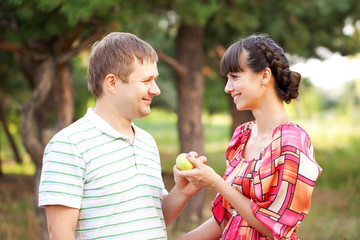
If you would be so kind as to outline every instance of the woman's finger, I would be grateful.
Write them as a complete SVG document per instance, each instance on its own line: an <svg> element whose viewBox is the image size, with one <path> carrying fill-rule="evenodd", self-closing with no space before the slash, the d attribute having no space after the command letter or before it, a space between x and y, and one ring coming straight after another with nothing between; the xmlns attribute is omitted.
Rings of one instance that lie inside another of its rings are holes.
<svg viewBox="0 0 360 240"><path fill-rule="evenodd" d="M191 162L194 167L195 168L199 168L201 166L202 162L200 160L189 153L186 157L187 157L187 159Z"/></svg>
<svg viewBox="0 0 360 240"><path fill-rule="evenodd" d="M195 157L196 159L198 157L198 153L194 151L191 151L187 154L191 154L190 155Z"/></svg>
<svg viewBox="0 0 360 240"><path fill-rule="evenodd" d="M207 158L205 156L202 156L198 157L198 159L201 163L205 164L207 162Z"/></svg>

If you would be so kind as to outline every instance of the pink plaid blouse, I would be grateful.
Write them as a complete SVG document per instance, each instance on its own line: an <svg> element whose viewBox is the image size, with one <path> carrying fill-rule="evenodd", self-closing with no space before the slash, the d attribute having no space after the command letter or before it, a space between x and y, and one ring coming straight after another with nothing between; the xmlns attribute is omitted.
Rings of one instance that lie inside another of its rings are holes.
<svg viewBox="0 0 360 240"><path fill-rule="evenodd" d="M242 158L244 147L250 135L251 129L255 121L241 125L236 129L226 152L227 168L223 178L230 183L237 190L250 199L254 216L272 231L275 239L298 239L296 232L300 224L306 216L310 208L311 197L315 183L322 170L320 166L316 163L312 144L308 135L302 128L293 123L282 124L273 131L272 141L255 159L247 160ZM250 226L219 193L212 203L212 211L215 219L223 230L222 240L264 240L268 238Z"/></svg>

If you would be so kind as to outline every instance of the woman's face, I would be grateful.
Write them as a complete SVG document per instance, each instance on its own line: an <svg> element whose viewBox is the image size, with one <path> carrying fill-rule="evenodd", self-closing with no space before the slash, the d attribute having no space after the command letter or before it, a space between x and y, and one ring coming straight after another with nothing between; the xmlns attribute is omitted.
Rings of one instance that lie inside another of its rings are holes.
<svg viewBox="0 0 360 240"><path fill-rule="evenodd" d="M240 57L240 63L245 63L240 66L244 71L236 72L229 72L227 75L227 83L225 87L225 92L231 95L235 104L238 110L252 110L260 105L262 101L263 97L264 89L262 86L262 82L263 72L256 73L251 70L246 64L246 56L247 54L243 52Z"/></svg>

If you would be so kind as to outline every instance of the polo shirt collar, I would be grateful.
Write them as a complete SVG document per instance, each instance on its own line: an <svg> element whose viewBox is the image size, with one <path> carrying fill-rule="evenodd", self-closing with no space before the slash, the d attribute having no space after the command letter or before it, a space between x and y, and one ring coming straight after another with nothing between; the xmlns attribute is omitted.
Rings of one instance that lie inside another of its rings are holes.
<svg viewBox="0 0 360 240"><path fill-rule="evenodd" d="M85 116L98 130L114 138L120 138L124 140L128 140L130 141L129 137L123 135L117 131L112 127L103 119L98 115L97 115L92 107L89 107ZM135 138L137 137L140 132L133 122L132 121L132 126L135 132Z"/></svg>

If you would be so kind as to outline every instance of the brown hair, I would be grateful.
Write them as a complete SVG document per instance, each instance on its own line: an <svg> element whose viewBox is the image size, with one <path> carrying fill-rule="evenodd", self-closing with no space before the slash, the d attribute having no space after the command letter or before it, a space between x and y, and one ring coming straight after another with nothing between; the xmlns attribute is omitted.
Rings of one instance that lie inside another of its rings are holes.
<svg viewBox="0 0 360 240"><path fill-rule="evenodd" d="M252 35L240 41L233 43L226 51L221 61L220 66L221 74L225 76L230 72L238 72L243 71L240 65L246 65L254 72L258 73L268 67L270 68L275 80L275 86L278 96L287 103L290 103L292 99L296 99L299 94L299 88L301 79L301 75L297 72L291 71L289 68L289 61L285 55L283 49L276 44L269 36L262 34L257 35ZM244 50L247 53L245 63L240 63L240 55Z"/></svg>
<svg viewBox="0 0 360 240"><path fill-rule="evenodd" d="M104 37L104 38L93 45L89 58L89 62L87 74L88 82L88 87L95 98L99 98L103 94L102 83L107 74L111 73L120 78L122 82L128 83L128 77L133 70L132 65L135 57L141 64L145 61L152 63L158 61L158 57L156 51L147 43L131 33L113 32Z"/></svg>

